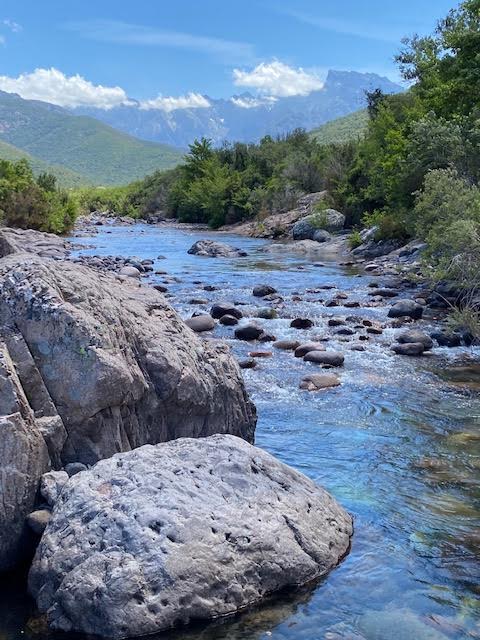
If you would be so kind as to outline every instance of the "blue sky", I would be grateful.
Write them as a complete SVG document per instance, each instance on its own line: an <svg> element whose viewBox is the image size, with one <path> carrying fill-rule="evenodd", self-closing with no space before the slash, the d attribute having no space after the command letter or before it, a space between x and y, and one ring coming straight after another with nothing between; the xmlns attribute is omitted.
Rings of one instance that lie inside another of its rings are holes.
<svg viewBox="0 0 480 640"><path fill-rule="evenodd" d="M224 97L247 90L272 95L307 92L319 86L328 68L376 72L394 79L399 79L393 59L403 35L430 33L437 21L455 4L453 0L283 0L201 0L152 1L86 0L2 0L0 7L0 88L17 91L27 97L38 97L61 103L78 92L84 102L95 101L95 87L116 88L124 93L98 92L98 103L108 106L128 96L149 102L160 95L164 98L197 94ZM30 76L36 69L52 69L61 73Z"/></svg>

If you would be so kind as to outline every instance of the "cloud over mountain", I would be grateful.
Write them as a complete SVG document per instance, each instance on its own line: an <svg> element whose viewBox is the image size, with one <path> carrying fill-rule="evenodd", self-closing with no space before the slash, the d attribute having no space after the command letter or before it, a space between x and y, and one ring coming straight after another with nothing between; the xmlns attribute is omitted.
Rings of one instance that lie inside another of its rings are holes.
<svg viewBox="0 0 480 640"><path fill-rule="evenodd" d="M283 97L301 95L307 95L313 91L323 88L323 81L317 76L306 71L302 67L294 68L278 60L274 60L271 62L262 62L250 71L235 69L233 71L234 85L239 86L246 87L255 89L261 93L279 97Z"/></svg>

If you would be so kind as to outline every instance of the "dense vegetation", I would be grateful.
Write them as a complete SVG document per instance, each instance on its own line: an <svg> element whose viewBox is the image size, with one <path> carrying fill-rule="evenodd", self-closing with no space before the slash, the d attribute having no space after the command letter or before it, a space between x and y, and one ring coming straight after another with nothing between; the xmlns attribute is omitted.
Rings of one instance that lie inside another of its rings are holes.
<svg viewBox="0 0 480 640"><path fill-rule="evenodd" d="M0 160L0 222L5 225L22 228L30 228L57 233L64 233L71 229L74 222L77 210L76 204L70 195L64 190L57 188L56 179L53 174L43 173L35 178L29 164L24 158L16 162L11 162L7 160Z"/></svg>
<svg viewBox="0 0 480 640"><path fill-rule="evenodd" d="M310 136L314 138L317 142L323 145L327 145L332 144L336 145L345 143L363 138L367 129L369 118L368 112L365 108L345 116L330 121L317 128L310 131Z"/></svg>
<svg viewBox="0 0 480 640"><path fill-rule="evenodd" d="M84 176L60 165L52 165L10 144L0 140L0 159L8 160L14 162L23 159L27 160L35 176L39 176L42 173L48 173L52 174L56 177L58 185L64 188L76 188L89 184L88 179Z"/></svg>
<svg viewBox="0 0 480 640"><path fill-rule="evenodd" d="M407 38L397 60L404 78L413 85L403 94L384 95L379 90L369 93L367 115L359 113L353 117L364 134L355 139L350 130L351 120L334 123L329 128L349 141L333 143L329 134L311 136L300 130L275 140L267 136L257 144L227 144L216 150L205 138L192 144L183 165L170 172L157 173L122 194L124 212L134 211L140 215L161 209L181 220L207 222L214 227L251 217L284 210L292 206L300 193L328 189L333 206L344 212L350 226L377 225L377 239L418 237L427 240L431 259L441 272L460 278L458 271L467 264L480 265L480 207L479 203L480 155L480 0L467 0L440 22L433 36Z"/></svg>
<svg viewBox="0 0 480 640"><path fill-rule="evenodd" d="M76 116L61 108L42 102L25 100L14 94L0 92L0 123L5 122L9 125L1 128L0 140L50 165L59 165L82 176L84 184L123 184L141 178L155 170L174 167L182 157L181 151L166 145L143 141L118 131L99 121L85 116ZM7 155L3 155L0 148L0 158L11 159Z"/></svg>

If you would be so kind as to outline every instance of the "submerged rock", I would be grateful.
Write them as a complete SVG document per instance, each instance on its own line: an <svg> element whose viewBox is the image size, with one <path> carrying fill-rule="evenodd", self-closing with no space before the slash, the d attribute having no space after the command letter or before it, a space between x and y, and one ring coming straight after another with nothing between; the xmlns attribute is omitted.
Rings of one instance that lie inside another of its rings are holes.
<svg viewBox="0 0 480 640"><path fill-rule="evenodd" d="M65 488L39 545L29 578L30 589L51 628L119 638L151 634L180 623L229 615L284 587L300 585L325 574L338 563L348 550L352 531L352 519L329 494L298 472L286 466L265 452L231 436L215 436L201 439L182 439L156 446L145 446L131 452L117 455L70 479Z"/></svg>

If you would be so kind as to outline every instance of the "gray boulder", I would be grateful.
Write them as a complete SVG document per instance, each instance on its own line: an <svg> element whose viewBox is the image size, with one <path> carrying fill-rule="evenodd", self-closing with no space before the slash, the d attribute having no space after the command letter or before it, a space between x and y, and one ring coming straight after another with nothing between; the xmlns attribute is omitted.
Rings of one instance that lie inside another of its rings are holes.
<svg viewBox="0 0 480 640"><path fill-rule="evenodd" d="M420 356L424 353L425 347L423 343L419 342L411 342L413 343L396 344L391 347L394 352L399 355L414 356Z"/></svg>
<svg viewBox="0 0 480 640"><path fill-rule="evenodd" d="M199 333L213 330L215 326L215 321L210 315L206 314L199 314L201 315L194 316L185 320L185 324L196 333Z"/></svg>
<svg viewBox="0 0 480 640"><path fill-rule="evenodd" d="M277 290L273 287L269 285L263 284L262 285L258 285L254 287L252 294L253 296L258 297L265 297L269 295L277 293Z"/></svg>
<svg viewBox="0 0 480 640"><path fill-rule="evenodd" d="M26 523L30 528L37 536L41 536L45 530L46 527L51 518L51 511L47 509L39 509L29 514L26 519Z"/></svg>
<svg viewBox="0 0 480 640"><path fill-rule="evenodd" d="M54 261L20 253L0 259L0 325L9 345L20 382L48 448L51 460L56 455L62 463L77 462L92 464L102 458L149 443L155 443L186 436L206 436L217 432L230 433L252 440L255 426L255 410L248 398L239 369L226 346L201 340L193 334L161 294L128 278L121 284L114 276L65 261Z"/></svg>
<svg viewBox="0 0 480 640"><path fill-rule="evenodd" d="M341 213L333 209L325 209L316 213L306 216L294 224L292 228L292 235L294 240L316 240L323 243L326 239L320 240L314 237L317 231L321 231L332 232L341 230L345 223L345 216ZM319 235L317 238L326 237Z"/></svg>
<svg viewBox="0 0 480 640"><path fill-rule="evenodd" d="M145 446L100 462L93 468L69 479L39 545L29 576L29 588L52 629L121 638L150 634L193 620L211 619L232 614L283 588L297 586L324 575L348 552L353 520L331 496L300 473L286 466L265 452L231 436L214 436L201 439L182 439L156 446Z"/></svg>
<svg viewBox="0 0 480 640"><path fill-rule="evenodd" d="M393 305L389 310L388 317L395 318L406 317L410 317L413 319L419 319L422 317L424 308L412 300L404 299L406 300L400 300Z"/></svg>
<svg viewBox="0 0 480 640"><path fill-rule="evenodd" d="M219 302L214 304L213 304L210 311L210 315L215 319L219 319L223 316L227 315L232 316L238 319L242 318L243 314L236 306L230 303L226 302Z"/></svg>
<svg viewBox="0 0 480 640"><path fill-rule="evenodd" d="M310 362L323 365L334 367L342 366L344 362L344 357L341 353L333 351L314 351L308 351L303 358L305 362Z"/></svg>
<svg viewBox="0 0 480 640"><path fill-rule="evenodd" d="M119 271L119 275L120 275L133 278L138 278L141 276L141 272L137 267L130 265L129 265L122 267Z"/></svg>
<svg viewBox="0 0 480 640"><path fill-rule="evenodd" d="M247 341L255 340L259 339L263 332L262 328L255 324L251 323L238 328L234 331L236 339Z"/></svg>
<svg viewBox="0 0 480 640"><path fill-rule="evenodd" d="M222 243L211 240L199 240L193 244L187 253L193 255L208 257L236 257L247 256L246 252Z"/></svg>
<svg viewBox="0 0 480 640"><path fill-rule="evenodd" d="M432 349L433 345L433 341L431 337L427 334L421 331L413 329L408 331L403 332L397 337L397 341L401 344L416 343L420 343L424 345L424 350L428 350Z"/></svg>
<svg viewBox="0 0 480 640"><path fill-rule="evenodd" d="M325 351L327 347L320 342L308 342L299 345L296 349L294 353L295 357L304 357L308 352L313 351Z"/></svg>

